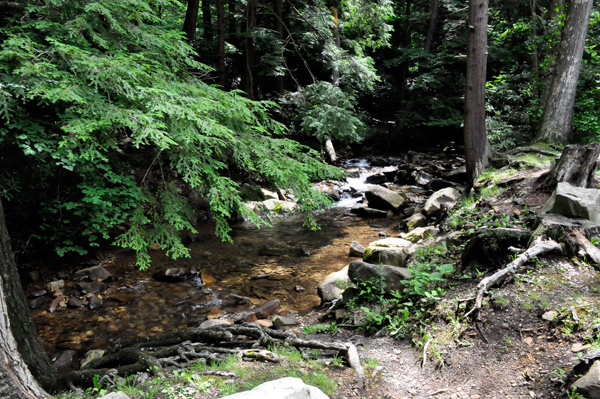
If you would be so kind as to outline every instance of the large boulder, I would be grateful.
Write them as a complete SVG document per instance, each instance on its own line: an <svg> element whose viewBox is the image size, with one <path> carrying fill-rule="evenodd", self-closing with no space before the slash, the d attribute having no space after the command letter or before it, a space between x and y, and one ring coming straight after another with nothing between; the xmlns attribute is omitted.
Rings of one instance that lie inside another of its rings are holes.
<svg viewBox="0 0 600 399"><path fill-rule="evenodd" d="M318 284L317 288L317 292L323 303L324 302L330 302L339 297L344 291L347 286L351 285L350 279L348 275L348 265L339 271L329 274L325 279Z"/></svg>
<svg viewBox="0 0 600 399"><path fill-rule="evenodd" d="M574 382L572 386L577 388L578 391L586 393L592 399L600 399L600 361L595 361L592 366L589 370L585 375Z"/></svg>
<svg viewBox="0 0 600 399"><path fill-rule="evenodd" d="M556 190L547 202L542 209L541 213L549 213L562 215L568 217L581 218L589 220L595 224L600 225L600 189L596 189L576 187L572 186L569 183L563 182L557 184Z"/></svg>
<svg viewBox="0 0 600 399"><path fill-rule="evenodd" d="M409 218L405 220L405 222L409 231L419 227L423 227L427 225L427 220L425 216L420 213L413 213Z"/></svg>
<svg viewBox="0 0 600 399"><path fill-rule="evenodd" d="M222 398L235 399L265 399L269 398L286 399L328 399L327 395L317 388L306 384L299 378L288 377L264 383L249 391L242 392L227 396Z"/></svg>
<svg viewBox="0 0 600 399"><path fill-rule="evenodd" d="M403 266L407 258L415 252L415 246L409 241L402 238L394 238L391 237L373 242L366 248L363 258L363 261L378 264L383 264L395 266Z"/></svg>
<svg viewBox="0 0 600 399"><path fill-rule="evenodd" d="M423 210L427 216L433 216L438 214L444 205L448 210L453 207L461 196L460 192L454 188L449 187L444 189L437 191L427 200L423 209Z"/></svg>
<svg viewBox="0 0 600 399"><path fill-rule="evenodd" d="M388 210L398 213L400 209L406 202L406 196L380 186L371 186L366 190L365 195L369 203L369 207L377 209Z"/></svg>
<svg viewBox="0 0 600 399"><path fill-rule="evenodd" d="M406 268L388 265L378 265L372 264L358 260L354 260L348 267L348 274L352 282L356 284L362 282L371 281L377 290L383 288L386 293L390 293L393 291L402 291L404 285L404 281L410 277L410 274Z"/></svg>

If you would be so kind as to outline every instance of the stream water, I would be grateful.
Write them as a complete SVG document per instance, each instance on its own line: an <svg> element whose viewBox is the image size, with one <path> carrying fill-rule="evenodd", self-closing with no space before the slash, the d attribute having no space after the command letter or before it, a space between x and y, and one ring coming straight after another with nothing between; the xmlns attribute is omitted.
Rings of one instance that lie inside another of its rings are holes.
<svg viewBox="0 0 600 399"><path fill-rule="evenodd" d="M189 244L190 257L173 260L158 251L152 251L152 268L141 272L135 265L135 255L130 251L116 251L101 263L117 280L101 293L104 303L102 307L95 310L60 308L51 314L47 306L31 311L48 354L70 349L83 353L88 350L107 347L116 340L171 332L197 325L208 318L227 317L250 306L241 297L249 298L256 303L277 298L282 304L281 312L295 312L302 316L321 304L315 287L327 275L342 268L352 260L348 255L349 243L354 240L365 245L380 238L380 231L389 235L397 234L395 227L401 220L400 216L392 216L385 219L366 220L350 214L348 208L363 200L359 192L365 190L364 178L382 169L370 166L366 160L351 160L345 166L352 175L343 187L342 196L337 206L314 214L321 229L315 232L303 227L303 217L299 215L273 219L271 227L259 227L247 222L232 225L233 243L223 242L215 237L213 225L209 222L199 225L198 242ZM153 278L154 272L165 268L194 268L200 273L198 278L176 283L160 282ZM67 275L64 295L74 295L79 278L74 272L85 265L60 270ZM25 286L26 295L44 287L42 283L57 277L48 273L39 283Z"/></svg>

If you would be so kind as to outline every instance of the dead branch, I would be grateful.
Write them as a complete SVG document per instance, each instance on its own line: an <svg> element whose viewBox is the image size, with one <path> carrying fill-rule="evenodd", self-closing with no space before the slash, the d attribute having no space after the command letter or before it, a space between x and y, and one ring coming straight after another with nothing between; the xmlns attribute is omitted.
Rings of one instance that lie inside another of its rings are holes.
<svg viewBox="0 0 600 399"><path fill-rule="evenodd" d="M502 281L508 277L513 275L519 267L534 257L547 252L556 251L563 253L563 247L559 244L553 241L543 241L536 244L523 253L517 256L515 260L508 264L505 268L500 270L492 275L483 279L477 286L478 292L474 307L464 316L470 316L473 312L473 319L478 320L480 316L480 311L482 307L483 298L488 291L490 287Z"/></svg>

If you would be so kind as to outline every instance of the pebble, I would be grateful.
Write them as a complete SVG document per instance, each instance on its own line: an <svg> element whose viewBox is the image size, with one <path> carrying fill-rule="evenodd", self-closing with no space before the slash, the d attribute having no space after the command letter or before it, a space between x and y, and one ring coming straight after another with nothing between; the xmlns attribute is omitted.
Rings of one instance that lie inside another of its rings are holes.
<svg viewBox="0 0 600 399"><path fill-rule="evenodd" d="M573 353L577 353L588 349L591 348L591 345L587 344L588 345L584 345L583 343L576 343L572 345L571 350Z"/></svg>
<svg viewBox="0 0 600 399"><path fill-rule="evenodd" d="M502 323L501 326L502 329L509 329L509 324L507 323Z"/></svg>

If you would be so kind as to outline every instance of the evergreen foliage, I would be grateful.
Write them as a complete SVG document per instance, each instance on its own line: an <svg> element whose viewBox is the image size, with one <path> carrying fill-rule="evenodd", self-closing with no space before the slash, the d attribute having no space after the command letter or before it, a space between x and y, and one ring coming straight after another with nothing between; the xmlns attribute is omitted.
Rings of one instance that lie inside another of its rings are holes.
<svg viewBox="0 0 600 399"><path fill-rule="evenodd" d="M178 2L131 0L115 2L108 0L86 1L51 0L26 6L25 15L15 14L5 25L0 56L0 96L2 171L15 170L15 159L33 174L32 190L24 189L25 175L19 179L21 192L7 184L12 174L2 172L4 198L43 203L43 223L37 236L56 245L59 255L72 249L82 253L86 250L74 237L83 234L95 246L101 238L108 238L116 226L128 225L127 231L119 236L117 244L137 250L140 265L148 266L147 246L155 242L175 258L188 253L176 234L183 229L193 230L193 212L182 195L182 182L197 190L208 199L216 224L216 234L227 240L230 229L226 220L237 213L259 224L259 218L244 205L239 193L240 184L231 175L236 172L263 179L273 186L293 190L303 211L315 209L326 203L325 198L310 188L309 179L340 176L340 172L321 163L314 151L284 137L285 128L268 117L274 104L248 101L236 92L226 92L202 82L197 76L209 68L194 60L194 50L184 43L177 25L183 6Z"/></svg>

